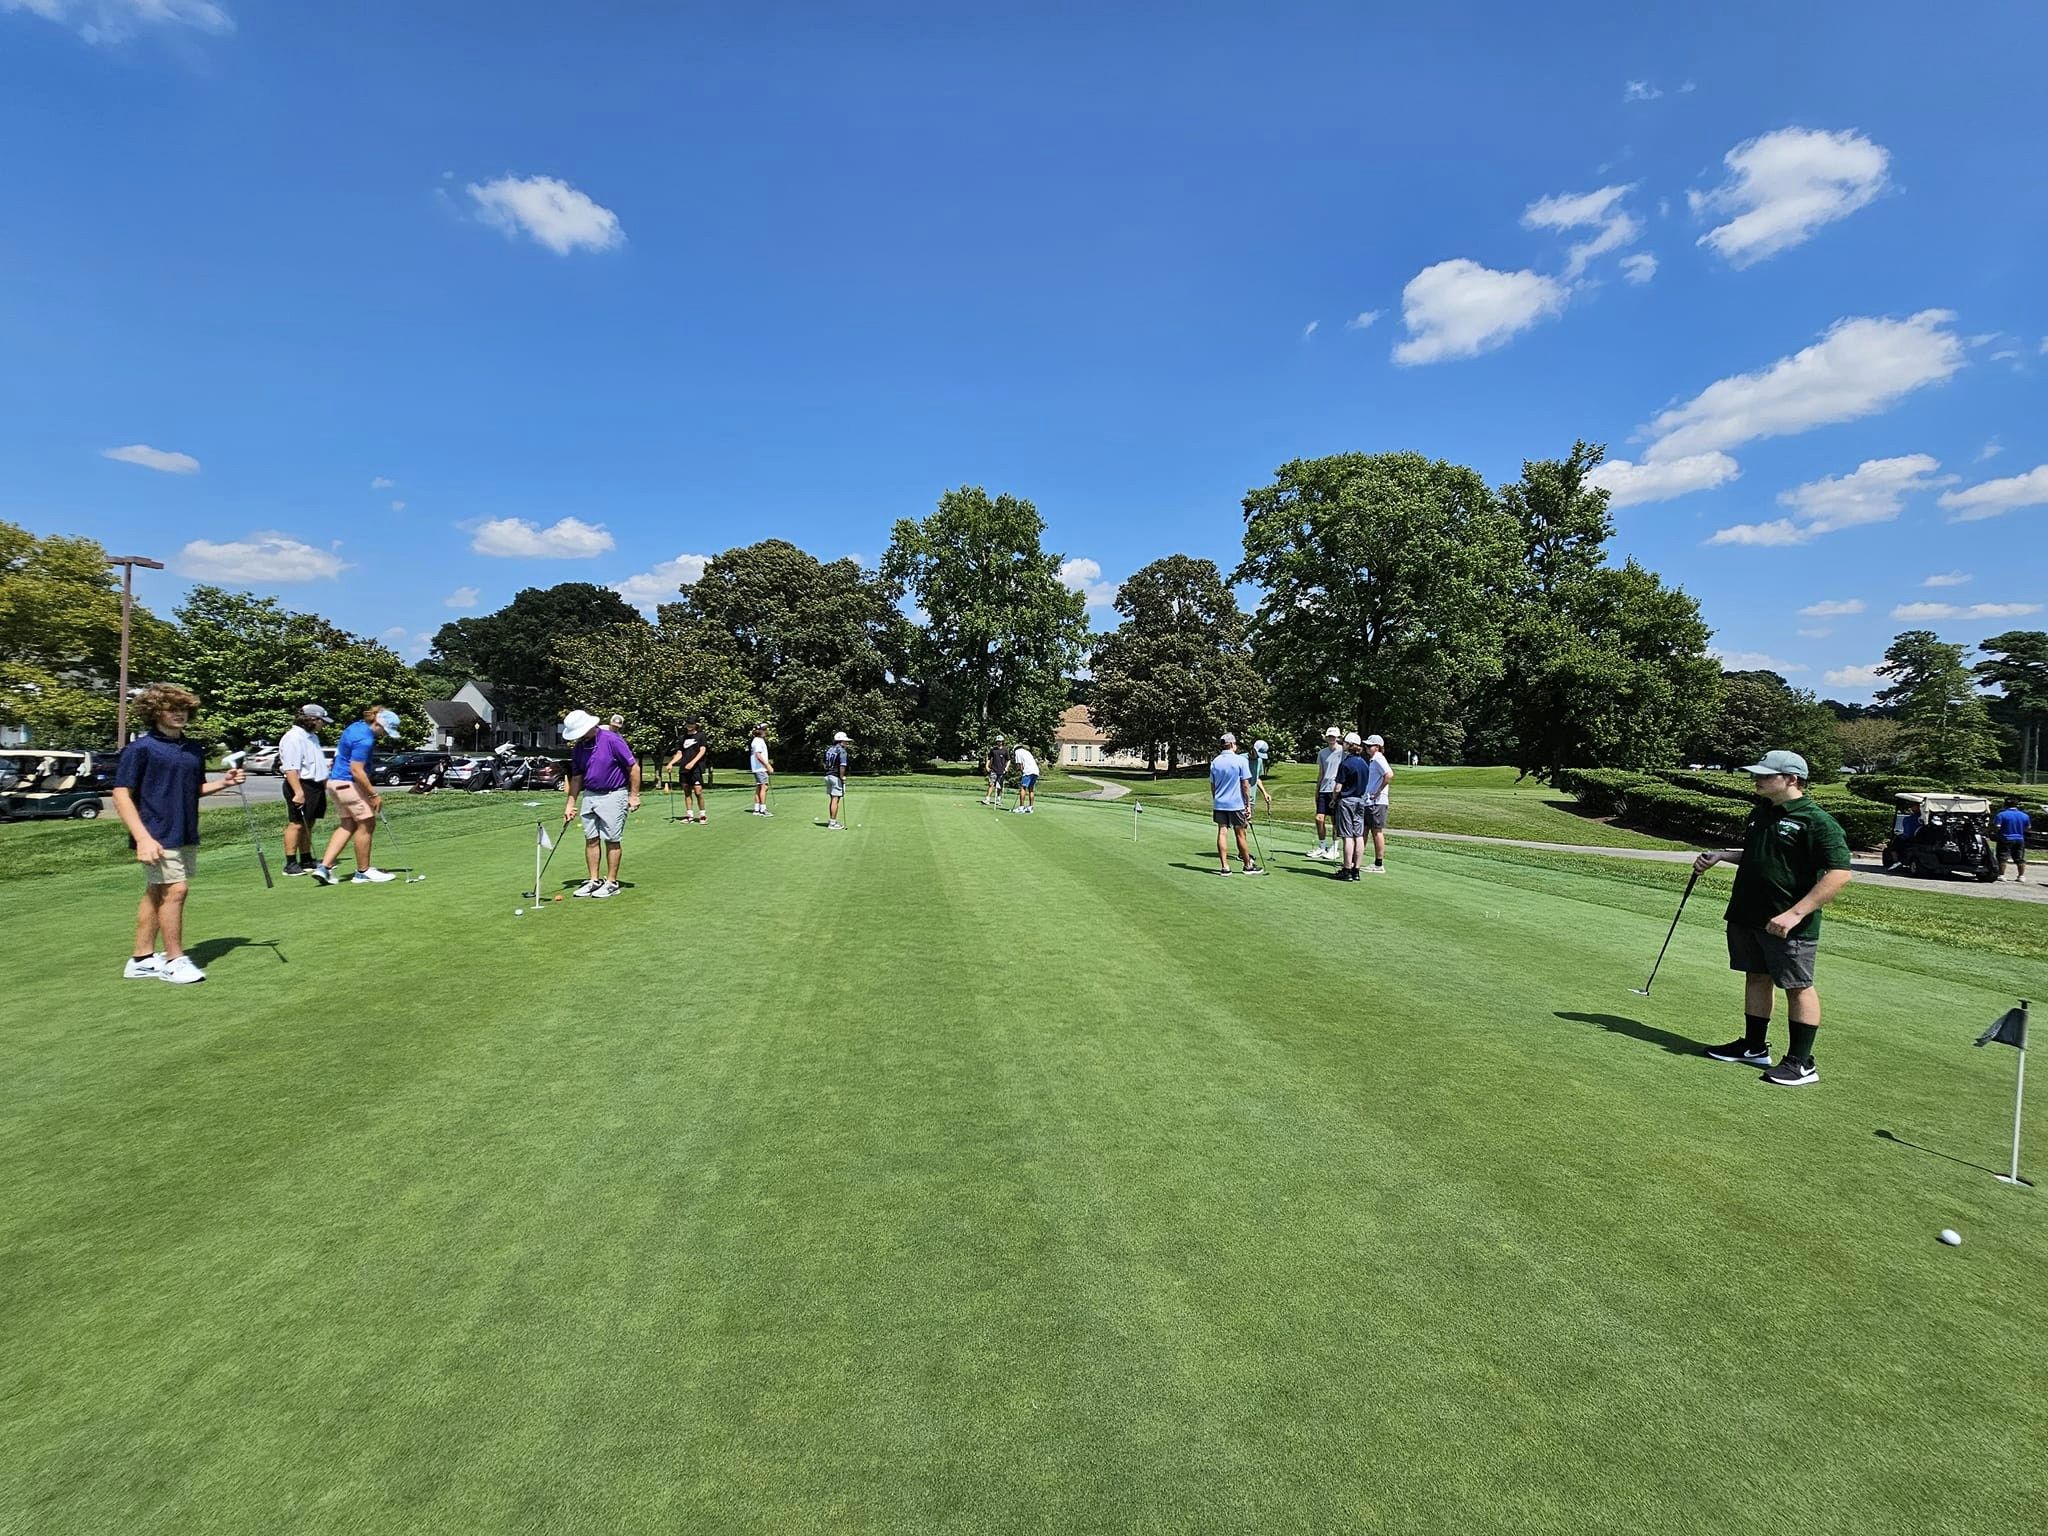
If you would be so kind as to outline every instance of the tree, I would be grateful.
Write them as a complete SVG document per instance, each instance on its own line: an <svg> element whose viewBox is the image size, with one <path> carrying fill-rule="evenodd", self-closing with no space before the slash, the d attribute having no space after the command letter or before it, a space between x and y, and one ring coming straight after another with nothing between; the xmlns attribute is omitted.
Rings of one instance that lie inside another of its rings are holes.
<svg viewBox="0 0 2048 1536"><path fill-rule="evenodd" d="M1354 453L1283 464L1272 483L1245 496L1244 558L1230 579L1264 588L1251 628L1254 655L1284 718L1344 721L1429 753L1448 755L1462 746L1462 706L1502 672L1502 607L1517 578L1518 531L1481 478L1469 469L1407 453L1371 456Z"/></svg>
<svg viewBox="0 0 2048 1536"><path fill-rule="evenodd" d="M1896 720L1885 716L1866 715L1836 721L1835 731L1842 764L1863 773L1894 774L1904 765L1904 754L1900 728Z"/></svg>
<svg viewBox="0 0 2048 1536"><path fill-rule="evenodd" d="M1177 767L1182 749L1204 750L1226 729L1249 732L1264 709L1266 689L1253 666L1245 641L1246 619L1213 561L1176 554L1145 565L1122 584L1115 605L1123 620L1115 631L1101 640L1093 654L1092 714L1115 749L1143 751L1156 770L1156 747L1166 744L1169 771Z"/></svg>
<svg viewBox="0 0 2048 1536"><path fill-rule="evenodd" d="M1907 767L1913 772L1951 784L1976 774L1997 757L1998 735L1963 657L1963 645L1942 643L1932 630L1911 630L1897 634L1877 671L1892 681L1876 695L1880 702L1896 706Z"/></svg>
<svg viewBox="0 0 2048 1536"><path fill-rule="evenodd" d="M905 677L912 634L890 582L867 574L850 558L824 564L787 541L773 539L723 552L707 563L701 576L658 614L663 632L674 632L693 669L730 680L716 685L736 697L732 679L757 701L752 712L770 720L776 744L800 761L817 762L836 730L852 735L864 763L892 767L907 763L922 742L912 715L914 700ZM726 713L708 713L734 734L752 721Z"/></svg>
<svg viewBox="0 0 2048 1536"><path fill-rule="evenodd" d="M202 699L197 734L238 748L257 738L277 739L302 703L317 702L343 722L371 703L384 703L399 713L406 736L424 732L427 723L419 708L423 687L414 672L388 647L345 631L317 615L287 610L275 599L204 584L193 588L176 612L181 628L179 679Z"/></svg>
<svg viewBox="0 0 2048 1536"><path fill-rule="evenodd" d="M434 637L433 650L420 669L423 674L453 685L470 676L490 683L493 705L502 718L530 722L547 721L576 704L563 682L560 659L566 642L622 625L645 624L639 613L611 589L589 583L574 582L521 590L508 605L492 613L455 620L443 625Z"/></svg>
<svg viewBox="0 0 2048 1536"><path fill-rule="evenodd" d="M106 550L92 539L37 535L0 520L0 724L25 726L34 738L48 743L85 746L112 741L115 732L121 619L119 578L106 563ZM131 679L157 677L175 653L176 635L172 627L137 604L131 614Z"/></svg>
<svg viewBox="0 0 2048 1536"><path fill-rule="evenodd" d="M1838 777L1843 760L1842 737L1834 711L1809 691L1792 687L1783 676L1771 671L1749 670L1721 674L1718 707L1698 734L1687 743L1687 755L1696 760L1737 768L1756 762L1769 750L1791 750L1805 757L1813 780L1826 783Z"/></svg>
<svg viewBox="0 0 2048 1536"><path fill-rule="evenodd" d="M681 743L688 723L702 721L713 738L744 739L742 733L767 712L763 701L727 651L695 644L684 625L619 624L565 644L558 659L566 697L590 701L584 706L604 715L623 714L626 737L642 755L664 761Z"/></svg>
<svg viewBox="0 0 2048 1536"><path fill-rule="evenodd" d="M1060 556L1042 550L1043 521L1031 502L1005 494L992 498L979 486L945 492L930 517L897 521L881 569L883 579L910 597L925 615L911 649L911 674L918 688L920 716L931 729L935 750L955 756L972 754L998 728L1018 739L1047 746L1066 700L1068 680L1080 665L1087 633L1084 598L1059 581Z"/></svg>
<svg viewBox="0 0 2048 1536"><path fill-rule="evenodd" d="M2048 726L2048 631L2007 631L1982 641L1979 648L1986 656L1972 669L1980 684L1998 687L2002 698L1992 708L2010 715L2018 737L2017 769L2024 783L2038 775L2044 726Z"/></svg>

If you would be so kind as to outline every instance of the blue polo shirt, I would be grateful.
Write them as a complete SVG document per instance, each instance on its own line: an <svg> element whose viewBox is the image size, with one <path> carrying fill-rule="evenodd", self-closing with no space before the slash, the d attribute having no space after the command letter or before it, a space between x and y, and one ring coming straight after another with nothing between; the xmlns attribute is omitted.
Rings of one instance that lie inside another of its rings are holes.
<svg viewBox="0 0 2048 1536"><path fill-rule="evenodd" d="M1252 770L1244 756L1234 750L1224 750L1210 764L1213 808L1218 811L1242 811L1247 809L1245 786Z"/></svg>
<svg viewBox="0 0 2048 1536"><path fill-rule="evenodd" d="M198 804L205 775L205 749L188 739L170 739L152 730L128 743L117 763L114 785L130 792L146 832L166 849L195 846L200 842Z"/></svg>
<svg viewBox="0 0 2048 1536"><path fill-rule="evenodd" d="M2031 824L2031 817L2025 812L2014 807L2000 811L1995 819L2001 841L2023 843Z"/></svg>
<svg viewBox="0 0 2048 1536"><path fill-rule="evenodd" d="M1363 799L1367 797L1369 766L1367 759L1355 751L1345 756L1338 767L1336 795L1341 799Z"/></svg>
<svg viewBox="0 0 2048 1536"><path fill-rule="evenodd" d="M358 720L346 728L338 741L329 775L329 782L352 782L351 764L361 763L367 775L376 739L376 729L366 721Z"/></svg>

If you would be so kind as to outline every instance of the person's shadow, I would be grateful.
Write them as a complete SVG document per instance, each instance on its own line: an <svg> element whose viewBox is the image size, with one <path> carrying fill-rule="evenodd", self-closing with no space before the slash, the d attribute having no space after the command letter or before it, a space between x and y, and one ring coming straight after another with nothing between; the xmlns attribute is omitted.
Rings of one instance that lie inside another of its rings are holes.
<svg viewBox="0 0 2048 1536"><path fill-rule="evenodd" d="M1613 1033L1659 1046L1669 1053L1686 1056L1701 1056L1708 1044L1645 1023L1635 1019L1611 1014L1556 1011L1553 1016L1565 1021L1591 1024Z"/></svg>
<svg viewBox="0 0 2048 1536"><path fill-rule="evenodd" d="M215 962L237 949L248 947L266 948L271 950L280 964L289 964L277 940L257 941L246 937L234 936L207 939L193 946L189 953L195 964L203 970L211 968Z"/></svg>

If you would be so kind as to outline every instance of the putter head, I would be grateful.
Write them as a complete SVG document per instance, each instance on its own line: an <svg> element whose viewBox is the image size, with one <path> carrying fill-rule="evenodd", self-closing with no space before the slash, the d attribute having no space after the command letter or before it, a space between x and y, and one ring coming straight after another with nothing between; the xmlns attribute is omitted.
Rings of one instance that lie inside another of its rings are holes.
<svg viewBox="0 0 2048 1536"><path fill-rule="evenodd" d="M1643 988L1635 988L1627 989L1633 994L1645 997L1651 996L1651 992L1648 986Z"/></svg>

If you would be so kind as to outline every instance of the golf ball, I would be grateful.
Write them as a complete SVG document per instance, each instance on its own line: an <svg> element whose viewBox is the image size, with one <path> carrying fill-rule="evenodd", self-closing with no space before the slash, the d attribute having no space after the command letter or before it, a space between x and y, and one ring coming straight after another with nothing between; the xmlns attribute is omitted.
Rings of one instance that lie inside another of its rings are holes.
<svg viewBox="0 0 2048 1536"><path fill-rule="evenodd" d="M1950 1246L1960 1246L1962 1241L1960 1235L1953 1229L1944 1229L1939 1232L1939 1240L1944 1244Z"/></svg>
<svg viewBox="0 0 2048 1536"><path fill-rule="evenodd" d="M525 913L523 908L517 908L514 912L514 916L521 916Z"/></svg>

